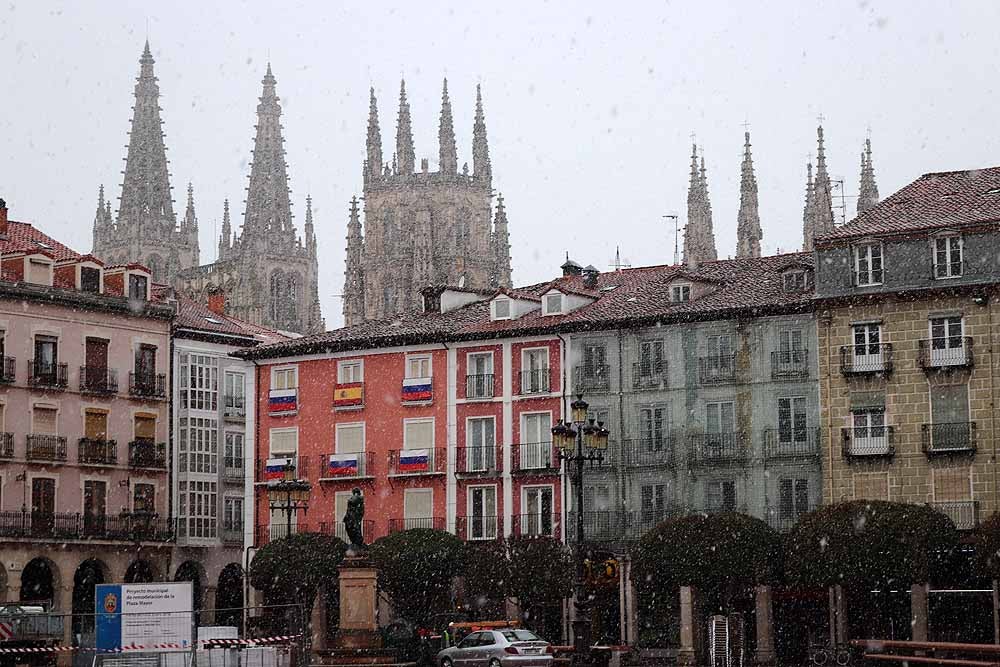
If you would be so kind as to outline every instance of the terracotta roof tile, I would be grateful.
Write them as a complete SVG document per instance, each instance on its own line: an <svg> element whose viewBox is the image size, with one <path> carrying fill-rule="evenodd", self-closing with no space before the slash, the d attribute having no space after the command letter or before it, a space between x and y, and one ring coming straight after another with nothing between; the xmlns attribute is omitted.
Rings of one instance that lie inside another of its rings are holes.
<svg viewBox="0 0 1000 667"><path fill-rule="evenodd" d="M277 343L290 340L290 337L278 332L225 315L221 315L211 310L205 305L183 296L179 296L177 300L178 304L177 312L174 322L176 328L190 329L204 332L253 338L258 341L265 344Z"/></svg>
<svg viewBox="0 0 1000 667"><path fill-rule="evenodd" d="M8 230L6 238L0 238L0 254L19 252L35 253L40 252L50 256L56 261L79 258L80 254L45 234L29 223L20 222L10 220L8 224Z"/></svg>

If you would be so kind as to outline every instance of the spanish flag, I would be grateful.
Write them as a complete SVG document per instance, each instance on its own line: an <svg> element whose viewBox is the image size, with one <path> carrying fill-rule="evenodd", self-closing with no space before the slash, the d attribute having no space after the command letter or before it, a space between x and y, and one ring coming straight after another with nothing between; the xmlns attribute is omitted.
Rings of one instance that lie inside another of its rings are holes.
<svg viewBox="0 0 1000 667"><path fill-rule="evenodd" d="M336 385L334 392L334 408L342 407L363 406L363 383L349 383Z"/></svg>

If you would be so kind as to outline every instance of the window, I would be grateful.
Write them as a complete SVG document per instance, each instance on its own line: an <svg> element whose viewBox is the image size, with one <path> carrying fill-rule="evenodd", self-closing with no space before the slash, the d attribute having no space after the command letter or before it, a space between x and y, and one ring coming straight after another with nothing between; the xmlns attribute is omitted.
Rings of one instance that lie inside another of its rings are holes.
<svg viewBox="0 0 1000 667"><path fill-rule="evenodd" d="M732 512L736 510L737 506L736 484L734 480L714 480L706 483L705 492L705 498L706 510L710 512Z"/></svg>
<svg viewBox="0 0 1000 667"><path fill-rule="evenodd" d="M511 303L509 299L505 298L496 298L492 303L492 320L499 320L510 319L511 315Z"/></svg>
<svg viewBox="0 0 1000 667"><path fill-rule="evenodd" d="M182 354L180 359L181 363L180 382L181 408L216 412L217 408L217 401L218 359L206 355Z"/></svg>
<svg viewBox="0 0 1000 667"><path fill-rule="evenodd" d="M967 384L955 384L951 385L931 385L931 414L932 422L929 426L930 434L930 445L935 451L966 450L973 446L973 425L970 421L969 406L969 393Z"/></svg>
<svg viewBox="0 0 1000 667"><path fill-rule="evenodd" d="M155 489L154 485L146 483L137 483L133 485L133 511L156 512L155 497Z"/></svg>
<svg viewBox="0 0 1000 667"><path fill-rule="evenodd" d="M226 469L232 471L241 477L244 469L244 449L245 437L243 433L235 432L226 432L224 436L225 440L224 445L224 465Z"/></svg>
<svg viewBox="0 0 1000 667"><path fill-rule="evenodd" d="M80 287L81 291L96 293L100 293L100 279L101 273L100 269L89 267L81 267L80 272Z"/></svg>
<svg viewBox="0 0 1000 667"><path fill-rule="evenodd" d="M545 392L549 391L549 385L548 348L535 348L522 350L521 393L525 394Z"/></svg>
<svg viewBox="0 0 1000 667"><path fill-rule="evenodd" d="M688 284L679 284L671 286L671 301L676 303L679 302L686 302L690 300L690 292L691 286Z"/></svg>
<svg viewBox="0 0 1000 667"><path fill-rule="evenodd" d="M647 379L654 378L658 378L663 375L665 366L664 353L664 344L662 340L651 340L647 341L641 341L639 347L639 359L637 371L639 378Z"/></svg>
<svg viewBox="0 0 1000 667"><path fill-rule="evenodd" d="M639 410L639 427L640 445L643 452L660 451L665 445L669 429L668 416L668 409L664 406L645 407Z"/></svg>
<svg viewBox="0 0 1000 667"><path fill-rule="evenodd" d="M965 342L963 335L963 318L958 316L932 318L929 320L930 334L930 361L932 366L940 366L957 365L966 363Z"/></svg>
<svg viewBox="0 0 1000 667"><path fill-rule="evenodd" d="M852 420L851 439L849 453L853 455L883 455L889 453L890 448L885 421L885 413L884 408L864 408L852 411Z"/></svg>
<svg viewBox="0 0 1000 667"><path fill-rule="evenodd" d="M408 379L423 379L432 377L431 366L431 355L415 355L406 357L405 377Z"/></svg>
<svg viewBox="0 0 1000 667"><path fill-rule="evenodd" d="M802 330L782 330L778 332L778 338L779 360L782 363L794 363L802 361L803 341L803 334Z"/></svg>
<svg viewBox="0 0 1000 667"><path fill-rule="evenodd" d="M882 247L881 243L876 242L853 246L856 284L862 286L879 285L883 283L883 266Z"/></svg>
<svg viewBox="0 0 1000 667"><path fill-rule="evenodd" d="M212 474L217 471L218 437L218 423L215 419L182 417L179 421L179 463L181 471Z"/></svg>
<svg viewBox="0 0 1000 667"><path fill-rule="evenodd" d="M58 339L52 336L36 335L34 342L34 351L33 374L36 379L47 384L55 384L57 377L58 351Z"/></svg>
<svg viewBox="0 0 1000 667"><path fill-rule="evenodd" d="M778 398L778 442L785 444L806 442L808 435L807 428L806 401L804 397Z"/></svg>
<svg viewBox="0 0 1000 667"><path fill-rule="evenodd" d="M553 535L553 499L552 487L546 486L544 487L524 487L523 492L521 524L521 535L536 536Z"/></svg>
<svg viewBox="0 0 1000 667"><path fill-rule="evenodd" d="M472 353L467 356L467 375L466 398L492 398L494 391L493 360L493 353Z"/></svg>
<svg viewBox="0 0 1000 667"><path fill-rule="evenodd" d="M522 414L520 446L518 453L520 469L532 469L554 467L553 456L551 449L551 413L532 413Z"/></svg>
<svg viewBox="0 0 1000 667"><path fill-rule="evenodd" d="M52 263L30 259L28 266L27 282L34 284L52 286Z"/></svg>
<svg viewBox="0 0 1000 667"><path fill-rule="evenodd" d="M434 444L434 419L416 419L410 420L408 419L404 421L404 441L403 445L404 449L420 449L433 448Z"/></svg>
<svg viewBox="0 0 1000 667"><path fill-rule="evenodd" d="M560 293L551 293L544 296L544 310L543 315L551 315L562 314L563 310L563 295Z"/></svg>
<svg viewBox="0 0 1000 667"><path fill-rule="evenodd" d="M270 456L274 458L289 457L294 458L297 452L297 437L298 433L297 429L271 429L269 436Z"/></svg>
<svg viewBox="0 0 1000 667"><path fill-rule="evenodd" d="M129 274L129 298L133 299L146 300L147 298L147 286L148 280L145 276L133 274Z"/></svg>
<svg viewBox="0 0 1000 667"><path fill-rule="evenodd" d="M134 436L136 440L155 440L156 420L155 415L142 413L134 415Z"/></svg>
<svg viewBox="0 0 1000 667"><path fill-rule="evenodd" d="M953 235L933 239L933 250L934 278L939 279L959 277L963 274L963 246L961 237L957 235Z"/></svg>
<svg viewBox="0 0 1000 667"><path fill-rule="evenodd" d="M83 487L83 507L84 533L88 535L99 534L105 526L107 511L107 483L103 481L91 480L85 480Z"/></svg>
<svg viewBox="0 0 1000 667"><path fill-rule="evenodd" d="M335 449L336 453L357 453L364 452L365 444L364 432L365 424L363 423L339 424L336 425L335 438Z"/></svg>
<svg viewBox="0 0 1000 667"><path fill-rule="evenodd" d="M297 389L297 367L291 367L289 368L276 368L271 370L271 388L279 390L290 389Z"/></svg>
<svg viewBox="0 0 1000 667"><path fill-rule="evenodd" d="M584 488L583 507L583 511L588 512L607 511L611 506L611 501L610 488L606 485L589 485Z"/></svg>
<svg viewBox="0 0 1000 667"><path fill-rule="evenodd" d="M351 360L349 361L342 361L338 362L338 384L346 384L359 383L363 382L363 362L360 360Z"/></svg>
<svg viewBox="0 0 1000 667"><path fill-rule="evenodd" d="M734 451L735 443L735 431L734 402L716 402L706 404L706 437L705 442L708 455L721 455L725 452Z"/></svg>
<svg viewBox="0 0 1000 667"><path fill-rule="evenodd" d="M784 291L789 292L797 292L802 291L806 288L807 280L806 272L801 270L796 271L789 271L783 274L783 283Z"/></svg>
<svg viewBox="0 0 1000 667"><path fill-rule="evenodd" d="M405 489L404 494L404 514L405 528L433 528L433 489Z"/></svg>
<svg viewBox="0 0 1000 667"><path fill-rule="evenodd" d="M224 496L223 515L223 530L230 532L242 532L244 515L243 508L243 498L235 496Z"/></svg>
<svg viewBox="0 0 1000 667"><path fill-rule="evenodd" d="M495 470L495 450L496 446L495 439L495 422L494 417L479 417L467 419L466 440L466 463L468 472Z"/></svg>
<svg viewBox="0 0 1000 667"><path fill-rule="evenodd" d="M708 358L718 360L717 363L728 365L733 354L732 338L728 333L721 335L713 335L707 337Z"/></svg>
<svg viewBox="0 0 1000 667"><path fill-rule="evenodd" d="M53 407L35 405L32 411L32 433L43 435L58 435L57 422L58 410Z"/></svg>
<svg viewBox="0 0 1000 667"><path fill-rule="evenodd" d="M647 524L664 518L666 506L666 488L664 484L653 484L641 486L641 517L643 522Z"/></svg>
<svg viewBox="0 0 1000 667"><path fill-rule="evenodd" d="M881 341L881 328L879 323L866 323L853 325L853 336L854 340L853 353L853 371L862 371L883 370L885 363Z"/></svg>
<svg viewBox="0 0 1000 667"><path fill-rule="evenodd" d="M84 414L85 424L85 438L92 440L107 440L107 412L103 410L87 409Z"/></svg>
<svg viewBox="0 0 1000 667"><path fill-rule="evenodd" d="M224 381L225 383L225 413L229 415L242 416L245 412L245 375L241 373L226 372Z"/></svg>
<svg viewBox="0 0 1000 667"><path fill-rule="evenodd" d="M782 528L789 527L795 523L801 515L809 511L809 485L807 479L780 479L779 484L779 494L778 517L779 524Z"/></svg>
<svg viewBox="0 0 1000 667"><path fill-rule="evenodd" d="M151 384L156 373L156 346L147 344L141 344L135 351L135 373L138 377L138 383Z"/></svg>
<svg viewBox="0 0 1000 667"><path fill-rule="evenodd" d="M179 482L179 503L178 510L181 534L189 538L204 539L214 539L217 534L217 504L216 481L183 480Z"/></svg>
<svg viewBox="0 0 1000 667"><path fill-rule="evenodd" d="M495 486L478 486L469 488L468 527L468 539L473 540L489 540L497 538L497 502Z"/></svg>

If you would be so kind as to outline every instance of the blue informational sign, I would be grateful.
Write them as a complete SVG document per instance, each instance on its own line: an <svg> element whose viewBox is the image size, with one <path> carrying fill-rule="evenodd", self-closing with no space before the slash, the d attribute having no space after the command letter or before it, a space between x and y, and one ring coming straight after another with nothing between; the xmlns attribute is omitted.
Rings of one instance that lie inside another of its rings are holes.
<svg viewBox="0 0 1000 667"><path fill-rule="evenodd" d="M118 584L100 584L96 586L95 595L96 631L96 649L103 651L111 651L121 649L121 638L122 586Z"/></svg>

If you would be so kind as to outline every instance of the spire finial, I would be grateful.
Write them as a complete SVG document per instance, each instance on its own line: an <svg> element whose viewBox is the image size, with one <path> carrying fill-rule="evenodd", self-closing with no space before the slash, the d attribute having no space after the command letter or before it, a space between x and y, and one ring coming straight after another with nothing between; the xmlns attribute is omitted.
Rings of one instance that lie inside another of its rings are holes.
<svg viewBox="0 0 1000 667"><path fill-rule="evenodd" d="M879 199L879 195L874 172L871 149L871 140L869 136L865 141L864 148L861 154L861 170L858 199L857 200L857 215L861 214L876 204Z"/></svg>
<svg viewBox="0 0 1000 667"><path fill-rule="evenodd" d="M686 264L694 266L701 262L718 259L714 236L711 207L708 190L706 162L703 155L699 158L698 145L692 139L691 171L688 195L688 209L687 224L684 231L684 241L683 260Z"/></svg>
<svg viewBox="0 0 1000 667"><path fill-rule="evenodd" d="M376 95L373 85L370 89L369 114L366 143L367 157L364 174L365 180L376 180L382 177L383 167L382 147Z"/></svg>
<svg viewBox="0 0 1000 667"><path fill-rule="evenodd" d="M473 137L473 178L480 181L487 187L491 187L492 181L492 174L484 112L481 89L481 84L476 85L476 101Z"/></svg>
<svg viewBox="0 0 1000 667"><path fill-rule="evenodd" d="M439 129L439 169L442 174L456 174L458 165L457 150L455 138L452 111L448 91L447 78L443 79L442 102Z"/></svg>
<svg viewBox="0 0 1000 667"><path fill-rule="evenodd" d="M415 164L415 153L412 132L410 109L406 95L405 80L401 78L400 87L395 157L396 161L396 173L408 175L413 173Z"/></svg>
<svg viewBox="0 0 1000 667"><path fill-rule="evenodd" d="M761 244L762 234L759 215L758 190L752 159L750 136L749 130L745 128L744 158L741 166L740 205L737 218L737 257L759 257L761 253Z"/></svg>

